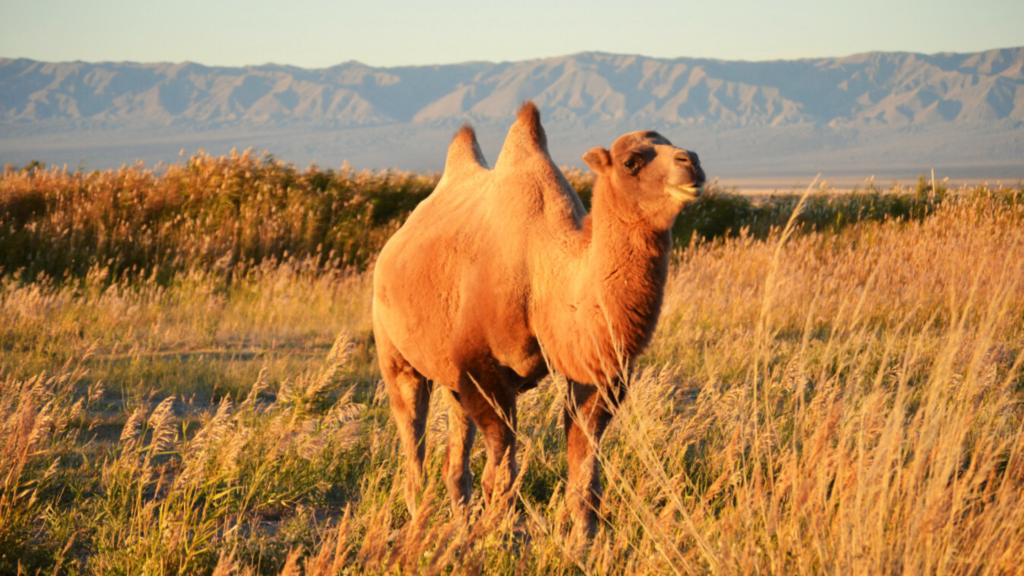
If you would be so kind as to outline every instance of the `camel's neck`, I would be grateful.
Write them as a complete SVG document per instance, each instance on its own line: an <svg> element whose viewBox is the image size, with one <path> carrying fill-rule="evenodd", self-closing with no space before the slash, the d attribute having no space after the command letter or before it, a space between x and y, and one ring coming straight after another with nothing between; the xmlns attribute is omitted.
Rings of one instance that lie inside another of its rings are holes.
<svg viewBox="0 0 1024 576"><path fill-rule="evenodd" d="M672 240L670 230L655 230L637 217L630 221L631 211L608 202L608 194L597 194L592 212L593 235L590 251L590 286L611 321L612 332L628 359L640 353L649 341L655 327L662 302Z"/></svg>
<svg viewBox="0 0 1024 576"><path fill-rule="evenodd" d="M565 278L565 295L555 295L553 305L571 310L568 314L552 314L565 324L553 327L549 338L541 338L557 368L573 379L591 382L617 376L625 361L631 361L645 348L653 333L662 303L672 239L670 230L657 230L637 216L633 208L616 205L612 196L597 188L590 217L591 236L588 248L573 278Z"/></svg>

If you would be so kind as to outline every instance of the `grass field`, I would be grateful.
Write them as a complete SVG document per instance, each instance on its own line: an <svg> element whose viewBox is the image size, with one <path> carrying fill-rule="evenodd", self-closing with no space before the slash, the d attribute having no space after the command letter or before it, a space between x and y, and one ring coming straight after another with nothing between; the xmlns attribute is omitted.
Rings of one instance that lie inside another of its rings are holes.
<svg viewBox="0 0 1024 576"><path fill-rule="evenodd" d="M296 169L272 160L245 155L228 158L199 157L155 172L136 167L105 173L69 173L34 167L3 172L0 190L0 573L135 574L525 573L529 574L816 573L997 574L1024 573L1024 391L1024 188L1003 188L866 190L834 196L815 190L804 204L789 194L756 203L718 189L687 209L676 224L677 247L658 332L633 372L630 392L599 453L606 487L600 531L591 542L573 535L562 492L567 472L561 417L564 383L556 376L520 398L521 467L515 508L507 514L474 501L469 524L451 515L440 477L446 414L439 403L431 411L425 498L429 513L412 525L401 497L401 455L375 364L369 313L372 256L412 207L430 191L437 176ZM569 180L586 198L591 180L573 172ZM473 455L477 483L484 462L480 444Z"/></svg>

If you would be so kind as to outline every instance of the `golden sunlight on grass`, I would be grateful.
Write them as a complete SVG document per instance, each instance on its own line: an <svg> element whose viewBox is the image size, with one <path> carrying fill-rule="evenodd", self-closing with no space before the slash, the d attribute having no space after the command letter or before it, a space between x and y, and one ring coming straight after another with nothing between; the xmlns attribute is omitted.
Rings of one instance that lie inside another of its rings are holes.
<svg viewBox="0 0 1024 576"><path fill-rule="evenodd" d="M451 514L441 477L445 417L442 403L432 405L424 504L428 511L411 524L401 497L402 457L376 370L368 318L369 273L325 267L314 255L238 266L230 277L218 267L189 266L161 278L112 275L101 267L61 282L5 276L0 290L0 572L91 573L337 574L341 573L734 574L1019 573L1024 551L1024 355L1024 204L1020 189L949 191L909 217L856 218L813 197L787 239L776 227L717 236L677 249L656 339L633 372L629 394L599 450L606 487L599 532L591 542L573 534L563 492L567 469L561 420L564 383L553 377L520 400L521 467L516 504L508 515L474 500L469 523ZM797 201L785 198L750 210L791 212ZM483 463L479 444L473 458L477 479Z"/></svg>

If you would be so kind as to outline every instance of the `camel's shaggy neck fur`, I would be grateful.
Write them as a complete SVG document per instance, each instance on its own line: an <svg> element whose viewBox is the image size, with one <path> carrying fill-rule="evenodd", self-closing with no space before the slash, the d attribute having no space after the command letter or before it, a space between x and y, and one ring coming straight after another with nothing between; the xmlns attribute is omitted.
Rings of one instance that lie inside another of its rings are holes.
<svg viewBox="0 0 1024 576"><path fill-rule="evenodd" d="M619 374L625 362L639 354L650 340L661 307L672 239L668 229L654 229L635 214L617 205L606 178L599 178L595 186L591 213L583 220L580 241L583 249L570 256L570 262L541 262L557 271L549 293L535 293L537 335L555 369L576 381L606 383Z"/></svg>

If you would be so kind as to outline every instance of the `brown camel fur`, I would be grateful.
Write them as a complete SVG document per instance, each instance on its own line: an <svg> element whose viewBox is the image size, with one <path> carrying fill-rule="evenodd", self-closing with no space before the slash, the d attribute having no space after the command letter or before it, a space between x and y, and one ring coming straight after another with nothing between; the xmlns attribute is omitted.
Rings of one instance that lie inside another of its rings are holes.
<svg viewBox="0 0 1024 576"><path fill-rule="evenodd" d="M590 216L549 155L538 109L528 101L521 108L493 170L488 169L470 126L460 129L450 146L443 175L437 186L382 249L374 274L373 318L378 357L407 461L406 500L414 516L422 479L428 402L434 383L441 385L449 405L449 439L443 475L456 508L469 501L472 483L468 457L478 428L484 437L487 455L482 484L486 501L506 496L516 473L516 395L535 386L553 367L570 381L566 410L569 467L568 496L576 521L593 532L601 489L594 449L624 392L619 384L625 366L647 346L655 327L662 302L674 219L685 204L698 196L705 179L696 154L676 147L655 131L632 132L617 139L611 149L593 148L582 158L597 175Z"/></svg>

